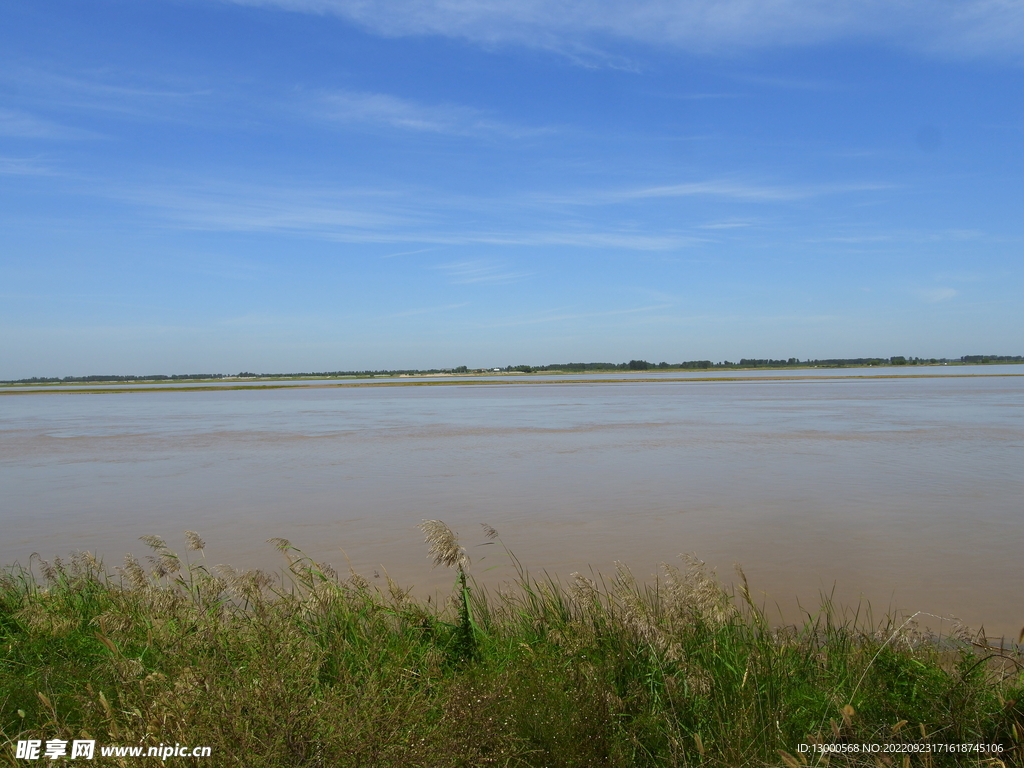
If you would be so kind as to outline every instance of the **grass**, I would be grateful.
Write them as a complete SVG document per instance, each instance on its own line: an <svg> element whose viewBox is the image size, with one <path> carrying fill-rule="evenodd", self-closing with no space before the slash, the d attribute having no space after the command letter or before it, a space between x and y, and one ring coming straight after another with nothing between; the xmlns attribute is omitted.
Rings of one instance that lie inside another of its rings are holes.
<svg viewBox="0 0 1024 768"><path fill-rule="evenodd" d="M423 527L436 563L454 570L455 587L448 601L417 600L393 581L378 589L354 572L343 576L305 557L286 540L272 540L288 561L277 575L207 565L200 537L189 531L184 557L155 537L144 539L154 551L146 566L131 557L111 572L87 552L63 562L33 561L33 572L10 567L0 579L0 730L11 745L22 739L96 739L99 744L211 746L210 759L172 758L171 763L227 766L573 766L1022 765L1024 679L1019 651L991 648L965 631L942 638L923 633L912 619L891 617L876 625L825 600L801 627L771 627L742 580L736 593L727 592L698 560L665 567L655 584L640 584L623 565L605 581L574 574L571 583L532 578L510 552L519 581L493 594L474 585L465 551L445 524L428 520ZM946 743L1000 744L998 760L989 755L909 752L886 755L800 753L798 744L888 744L914 750ZM97 765L156 765L156 758L97 758ZM0 758L18 766L12 746Z"/></svg>

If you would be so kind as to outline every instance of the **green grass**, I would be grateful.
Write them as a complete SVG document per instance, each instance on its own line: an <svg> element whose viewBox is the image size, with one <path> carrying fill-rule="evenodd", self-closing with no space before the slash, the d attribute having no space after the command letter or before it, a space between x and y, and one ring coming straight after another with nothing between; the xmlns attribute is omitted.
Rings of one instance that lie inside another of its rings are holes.
<svg viewBox="0 0 1024 768"><path fill-rule="evenodd" d="M938 754L880 761L862 754L836 754L827 760L797 751L799 743L932 745L950 743L999 743L1003 765L1020 765L1024 732L1024 680L1018 651L992 649L965 634L940 638L919 631L914 621L894 616L876 625L827 601L799 627L771 627L744 584L731 595L696 561L665 567L656 584L640 584L624 568L598 584L576 574L571 583L531 578L516 560L518 583L493 594L475 586L459 543L436 526L432 550L440 563L453 567L454 592L444 605L417 600L393 582L379 590L354 573L344 577L306 558L286 541L275 540L288 562L277 575L208 567L197 536L188 533L190 563L155 538L148 570L131 558L111 572L86 553L65 563L33 563L40 575L9 568L0 580L0 728L6 740L95 738L99 744L151 746L162 742L213 747L211 759L171 758L169 763L226 766L478 766L999 765L986 756ZM108 759L111 766L157 764L157 759ZM25 765L8 746L0 761Z"/></svg>

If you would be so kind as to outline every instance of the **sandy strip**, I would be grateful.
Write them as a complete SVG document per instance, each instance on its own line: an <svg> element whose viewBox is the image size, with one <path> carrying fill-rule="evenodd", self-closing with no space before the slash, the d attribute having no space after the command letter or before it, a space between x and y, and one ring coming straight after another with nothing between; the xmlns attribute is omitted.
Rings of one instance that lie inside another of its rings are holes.
<svg viewBox="0 0 1024 768"><path fill-rule="evenodd" d="M1024 377L1024 373L999 373L995 374L897 374L809 376L675 378L565 379L524 380L520 379L506 381L498 380L460 381L426 380L419 381L380 379L372 382L364 381L298 384L243 384L227 386L209 385L150 386L143 384L104 388L91 388L87 385L73 389L30 389L0 388L0 395L113 394L147 392L246 391L292 389L317 389L373 387L473 386L496 385L502 386L587 384L660 383L711 384L715 383L806 382L824 383L837 381L990 378Z"/></svg>

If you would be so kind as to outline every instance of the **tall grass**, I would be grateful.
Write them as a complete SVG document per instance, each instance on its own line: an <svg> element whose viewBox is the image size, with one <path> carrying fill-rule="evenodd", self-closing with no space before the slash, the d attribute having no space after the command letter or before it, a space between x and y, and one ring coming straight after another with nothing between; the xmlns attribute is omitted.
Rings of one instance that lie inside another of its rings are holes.
<svg viewBox="0 0 1024 768"><path fill-rule="evenodd" d="M32 571L9 567L0 580L0 727L6 740L95 738L99 743L146 746L171 743L212 746L213 757L193 762L221 766L507 766L1021 765L1024 730L1024 682L1019 651L993 648L963 630L945 638L928 635L903 616L872 623L825 600L802 626L774 627L753 600L742 576L735 592L727 591L698 560L665 566L655 583L639 583L624 565L606 579L573 575L569 583L531 577L510 552L517 582L492 593L475 586L466 552L445 524L428 520L422 526L436 564L454 569L455 586L448 602L420 601L389 579L378 588L354 572L342 575L306 557L284 539L272 540L287 560L277 575L207 565L202 539L189 531L184 557L153 536L144 539L153 551L145 566L130 556L113 571L85 552L65 562L32 561ZM800 753L798 744L1001 744L999 758L975 754L885 755ZM17 765L12 748L1 758Z"/></svg>

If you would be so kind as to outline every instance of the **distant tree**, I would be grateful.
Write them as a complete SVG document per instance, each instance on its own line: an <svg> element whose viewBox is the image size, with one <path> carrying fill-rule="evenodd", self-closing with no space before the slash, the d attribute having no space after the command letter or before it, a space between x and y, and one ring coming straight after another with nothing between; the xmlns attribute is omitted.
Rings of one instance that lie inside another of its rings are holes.
<svg viewBox="0 0 1024 768"><path fill-rule="evenodd" d="M890 363L893 365L906 365L908 360L903 356L894 356L890 358Z"/></svg>
<svg viewBox="0 0 1024 768"><path fill-rule="evenodd" d="M628 370L646 370L650 368L650 364L644 360L630 360L628 364Z"/></svg>

